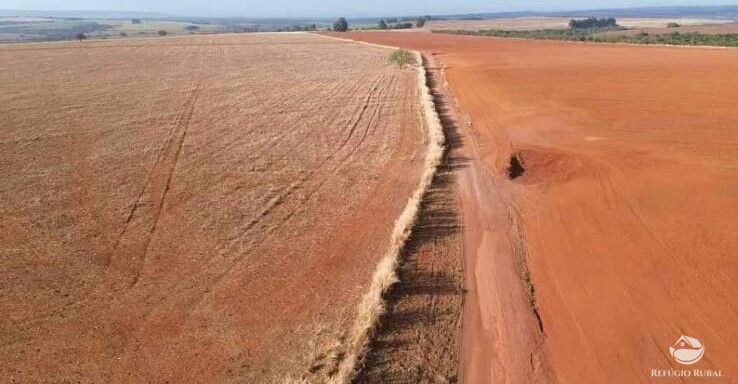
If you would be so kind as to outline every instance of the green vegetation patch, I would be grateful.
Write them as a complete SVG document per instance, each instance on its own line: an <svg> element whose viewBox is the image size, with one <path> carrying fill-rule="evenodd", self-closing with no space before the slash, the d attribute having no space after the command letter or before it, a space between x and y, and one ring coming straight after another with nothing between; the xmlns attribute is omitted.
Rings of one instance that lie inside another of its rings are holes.
<svg viewBox="0 0 738 384"><path fill-rule="evenodd" d="M389 59L390 63L396 64L400 67L407 65L412 65L416 64L416 60L414 55L410 51L403 49L397 49L390 54Z"/></svg>
<svg viewBox="0 0 738 384"><path fill-rule="evenodd" d="M608 31L619 30L623 28L617 27L613 28L569 29L552 29L530 30L503 30L499 29L477 30L433 30L434 33L439 33L484 36L514 38L553 40L587 41L596 35Z"/></svg>

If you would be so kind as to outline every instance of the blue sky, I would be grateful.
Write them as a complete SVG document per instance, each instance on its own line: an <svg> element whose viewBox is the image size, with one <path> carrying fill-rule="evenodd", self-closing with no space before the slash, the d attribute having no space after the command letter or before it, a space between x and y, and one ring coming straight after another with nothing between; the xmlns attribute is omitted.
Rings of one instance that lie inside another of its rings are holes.
<svg viewBox="0 0 738 384"><path fill-rule="evenodd" d="M37 10L105 10L158 12L175 15L209 16L292 17L332 17L340 15L351 17L396 15L441 14L533 10L559 10L671 5L717 5L738 4L738 0L714 0L707 4L699 1L683 0L611 0L607 1L589 0L525 0L521 1L505 0L494 1L474 0L129 0L125 1L115 0L0 0L0 9Z"/></svg>

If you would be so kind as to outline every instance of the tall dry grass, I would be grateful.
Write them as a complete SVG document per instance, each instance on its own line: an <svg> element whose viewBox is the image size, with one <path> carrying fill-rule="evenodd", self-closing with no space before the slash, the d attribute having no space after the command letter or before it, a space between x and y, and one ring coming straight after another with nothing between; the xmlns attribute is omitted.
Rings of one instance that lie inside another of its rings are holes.
<svg viewBox="0 0 738 384"><path fill-rule="evenodd" d="M418 90L429 141L423 171L418 186L395 223L387 252L378 264L373 276L369 290L363 297L358 308L357 316L345 345L344 358L340 363L336 374L330 378L329 383L341 384L348 383L357 372L357 368L364 356L379 319L386 310L385 294L398 279L396 272L400 254L409 237L418 217L423 196L430 185L441 162L444 152L444 136L442 126L427 84L426 70L422 64L422 57L418 52L412 51L416 62Z"/></svg>

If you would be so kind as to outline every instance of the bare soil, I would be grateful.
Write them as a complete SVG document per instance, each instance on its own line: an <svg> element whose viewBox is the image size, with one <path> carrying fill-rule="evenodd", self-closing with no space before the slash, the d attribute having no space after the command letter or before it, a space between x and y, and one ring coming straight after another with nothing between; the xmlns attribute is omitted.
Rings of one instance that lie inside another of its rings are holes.
<svg viewBox="0 0 738 384"><path fill-rule="evenodd" d="M0 47L0 178L0 314L0 376L11 382L221 382L282 382L287 378L320 377L331 365L322 360L353 320L359 297L366 291L376 261L384 254L394 221L417 184L424 156L425 131L420 119L415 72L387 64L388 50L306 34L259 34L161 38L157 39L13 45Z"/></svg>
<svg viewBox="0 0 738 384"><path fill-rule="evenodd" d="M738 50L689 49L517 40L410 33L366 33L349 34L355 39L422 50L445 63L451 92L468 118L461 135L469 140L468 165L460 175L468 295L465 299L462 350L462 379L470 383L506 382L619 383L652 382L738 382L738 363L734 352L738 334L734 326L738 318L738 265L733 261L738 247L738 192L738 119L733 109L738 96ZM705 356L694 366L681 366L669 355L669 348L683 334L698 338L705 347ZM652 369L720 369L722 378L651 377ZM522 171L510 180L511 157L517 158Z"/></svg>

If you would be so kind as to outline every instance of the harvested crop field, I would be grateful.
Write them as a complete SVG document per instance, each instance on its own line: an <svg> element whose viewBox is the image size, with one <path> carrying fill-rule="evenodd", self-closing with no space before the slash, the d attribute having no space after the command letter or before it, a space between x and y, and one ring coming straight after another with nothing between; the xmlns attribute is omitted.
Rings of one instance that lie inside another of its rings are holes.
<svg viewBox="0 0 738 384"><path fill-rule="evenodd" d="M11 382L279 382L297 378L319 379L335 368L334 354L354 319L359 298L366 291L376 263L385 254L394 222L417 186L425 155L426 131L420 115L415 69L390 66L386 49L305 34L253 34L94 42L9 45L0 47L0 174L3 179L0 189L0 357L0 376Z"/></svg>
<svg viewBox="0 0 738 384"><path fill-rule="evenodd" d="M484 383L492 382L531 383L737 382L738 366L735 354L738 312L738 264L734 263L738 244L738 117L734 111L738 96L738 50L629 46L433 35L420 33L364 33L349 33L350 38L420 50L445 64L450 90L467 118L461 118L466 166L458 171L464 232L466 289L460 372L463 382ZM700 339L705 348L704 357L692 366L679 365L668 351L682 334ZM722 377L652 377L654 370L718 370Z"/></svg>
<svg viewBox="0 0 738 384"><path fill-rule="evenodd" d="M569 28L570 17L517 17L515 18L504 18L480 20L433 20L427 23L424 28L427 30L476 30L491 29L514 30L563 29ZM725 23L725 20L698 19L678 18L617 18L618 25L628 28L665 28L669 22L676 22L684 26L704 25Z"/></svg>
<svg viewBox="0 0 738 384"><path fill-rule="evenodd" d="M677 32L682 33L724 34L734 34L738 33L738 23L734 22L718 23L694 25L686 24L682 24L678 27L655 27L651 28L643 27L619 31L611 31L603 32L602 35L636 35L641 33L660 34L668 34Z"/></svg>

